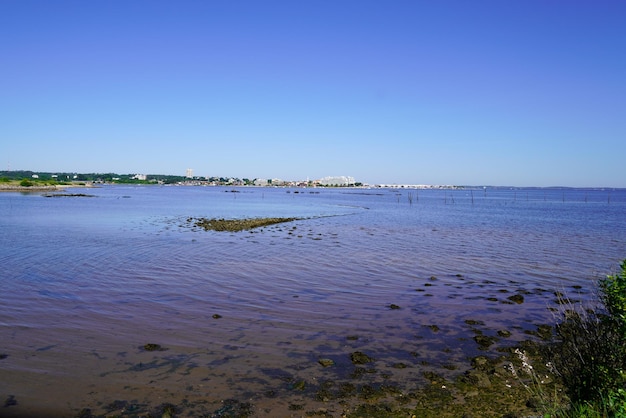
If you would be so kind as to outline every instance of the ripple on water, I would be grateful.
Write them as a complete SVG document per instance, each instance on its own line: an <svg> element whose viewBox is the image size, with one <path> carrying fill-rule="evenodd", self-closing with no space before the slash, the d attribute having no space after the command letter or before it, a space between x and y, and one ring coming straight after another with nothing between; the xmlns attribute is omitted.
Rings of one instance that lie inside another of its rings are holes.
<svg viewBox="0 0 626 418"><path fill-rule="evenodd" d="M491 344L489 351L527 338L538 325L552 322L557 289L577 300L593 299L593 279L607 273L625 254L626 232L618 209L602 209L602 222L589 215L589 208L567 203L567 212L553 207L556 202L510 202L504 197L483 200L472 205L457 198L453 206L440 195L420 191L419 204L402 204L393 194L347 195L333 193L303 196L268 190L264 196L254 191L243 196L204 190L123 189L127 199L112 199L113 189L98 204L58 199L36 199L20 202L34 222L5 223L16 216L0 212L0 258L5 299L0 310L0 328L5 342L7 377L26 403L28 387L53 387L62 381L73 387L73 400L51 389L40 389L36 396L74 407L114 402L128 385L141 403L179 394L213 403L215 412L221 400L240 397L245 392L259 404L270 398L284 406L294 400L293 388L331 378L342 384L358 382L418 386L425 383L424 370L452 377L470 357L485 353L473 337L483 334ZM246 216L256 216L345 215L301 220L240 234L192 230L179 221L187 216ZM358 351L374 358L375 373L355 371L349 354ZM168 350L149 353L139 348L151 342ZM318 361L321 357L333 360L335 366L324 368ZM92 371L100 376L94 388ZM272 392L274 397L257 395Z"/></svg>

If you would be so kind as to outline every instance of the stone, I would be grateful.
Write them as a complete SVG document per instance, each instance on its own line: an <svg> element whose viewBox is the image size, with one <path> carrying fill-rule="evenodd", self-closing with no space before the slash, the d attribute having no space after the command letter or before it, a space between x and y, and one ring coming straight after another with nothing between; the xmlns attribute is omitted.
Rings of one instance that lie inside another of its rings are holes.
<svg viewBox="0 0 626 418"><path fill-rule="evenodd" d="M353 364L366 364L374 361L374 359L363 353L359 351L358 351L351 353L350 357Z"/></svg>

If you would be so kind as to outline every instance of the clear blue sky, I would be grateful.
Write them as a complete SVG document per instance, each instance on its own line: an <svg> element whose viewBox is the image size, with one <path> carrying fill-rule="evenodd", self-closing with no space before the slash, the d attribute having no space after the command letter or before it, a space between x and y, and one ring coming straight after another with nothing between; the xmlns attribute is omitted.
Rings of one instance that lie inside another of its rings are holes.
<svg viewBox="0 0 626 418"><path fill-rule="evenodd" d="M24 0L0 0L0 169L54 171L181 174L191 167L195 175L252 178L312 179L330 175L351 175L361 182L535 186L595 186L626 187L626 2L597 0L387 1L300 0L296 1Z"/></svg>

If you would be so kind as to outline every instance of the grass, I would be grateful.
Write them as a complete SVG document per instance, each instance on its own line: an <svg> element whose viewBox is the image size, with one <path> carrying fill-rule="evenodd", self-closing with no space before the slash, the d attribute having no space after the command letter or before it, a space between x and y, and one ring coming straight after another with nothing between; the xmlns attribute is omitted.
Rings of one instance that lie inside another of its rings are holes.
<svg viewBox="0 0 626 418"><path fill-rule="evenodd" d="M31 188L51 188L56 186L71 185L71 183L65 182L59 182L53 179L38 179L24 178L20 180L10 179L6 177L2 177L0 180L0 187L9 189L20 188L26 189Z"/></svg>

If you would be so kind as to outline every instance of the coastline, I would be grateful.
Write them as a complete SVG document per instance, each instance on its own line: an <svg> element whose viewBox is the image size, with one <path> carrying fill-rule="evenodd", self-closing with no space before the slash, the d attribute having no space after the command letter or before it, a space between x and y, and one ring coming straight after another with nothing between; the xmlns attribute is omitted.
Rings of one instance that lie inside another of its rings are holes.
<svg viewBox="0 0 626 418"><path fill-rule="evenodd" d="M91 183L69 184L47 185L22 186L18 184L10 184L12 183L4 184L0 183L0 192L18 192L23 193L36 192L63 191L67 188L89 188L96 187Z"/></svg>

